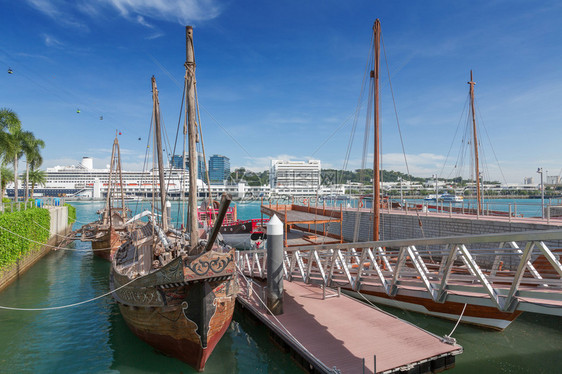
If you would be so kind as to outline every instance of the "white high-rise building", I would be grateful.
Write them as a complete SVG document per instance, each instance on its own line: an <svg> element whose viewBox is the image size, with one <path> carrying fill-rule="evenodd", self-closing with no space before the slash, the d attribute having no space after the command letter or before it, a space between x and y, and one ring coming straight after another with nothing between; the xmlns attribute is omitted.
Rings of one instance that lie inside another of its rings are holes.
<svg viewBox="0 0 562 374"><path fill-rule="evenodd" d="M286 195L308 195L315 194L319 189L321 181L321 164L320 160L298 161L272 160L270 168L270 186L277 194Z"/></svg>

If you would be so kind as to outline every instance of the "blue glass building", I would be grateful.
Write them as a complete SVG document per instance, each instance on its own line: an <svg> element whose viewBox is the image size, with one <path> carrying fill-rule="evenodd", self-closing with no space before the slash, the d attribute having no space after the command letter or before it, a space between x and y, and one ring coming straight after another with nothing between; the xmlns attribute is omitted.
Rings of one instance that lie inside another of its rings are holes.
<svg viewBox="0 0 562 374"><path fill-rule="evenodd" d="M205 172L205 168L204 159L202 153L198 153L198 179L206 180L206 178L204 178ZM173 155L170 161L171 164L173 168L181 169L183 166L183 156L181 155ZM185 166L186 170L189 170L189 156L186 156L186 162Z"/></svg>
<svg viewBox="0 0 562 374"><path fill-rule="evenodd" d="M211 156L209 160L209 176L211 183L221 183L229 178L230 174L230 160L227 156L215 155Z"/></svg>

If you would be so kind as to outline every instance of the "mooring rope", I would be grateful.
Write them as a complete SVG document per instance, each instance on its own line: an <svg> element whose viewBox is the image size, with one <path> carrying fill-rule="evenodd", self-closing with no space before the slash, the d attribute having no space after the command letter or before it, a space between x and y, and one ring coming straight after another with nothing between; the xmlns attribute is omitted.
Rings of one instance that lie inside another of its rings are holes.
<svg viewBox="0 0 562 374"><path fill-rule="evenodd" d="M39 222L33 221L34 225L35 224L46 231L49 231L50 233L50 228L47 228L38 223ZM57 236L65 238L67 238L67 235L63 235L55 233L54 235Z"/></svg>
<svg viewBox="0 0 562 374"><path fill-rule="evenodd" d="M275 320L286 332L293 341L301 347L301 348L312 356L315 356L306 349L303 344L299 342L283 324L278 319L267 306L265 302L261 299L259 295L256 292L256 297L265 308L268 312ZM238 264L236 264L236 267L238 271L242 276L248 285L248 287L250 286L250 282L241 270Z"/></svg>
<svg viewBox="0 0 562 374"><path fill-rule="evenodd" d="M4 230L18 237L29 241L33 243L48 247L50 247L57 250L62 250L80 252L86 252L101 251L110 249L113 247L94 249L88 249L84 250L73 248L64 247L51 245L47 243L44 243L36 241L18 234L0 225L0 229Z"/></svg>
<svg viewBox="0 0 562 374"><path fill-rule="evenodd" d="M37 308L22 308L14 307L0 306L0 309L8 310L23 311L45 311L63 309L72 307L84 304L100 299L109 295L129 285L134 282L144 277L140 277L134 279L127 283L112 291L110 291L102 295L83 301L76 303L60 306L55 307Z"/></svg>
<svg viewBox="0 0 562 374"><path fill-rule="evenodd" d="M462 318L466 308L467 304L468 303L465 303L462 311L454 327L450 333L450 334L444 336L451 338L453 333L454 333Z"/></svg>

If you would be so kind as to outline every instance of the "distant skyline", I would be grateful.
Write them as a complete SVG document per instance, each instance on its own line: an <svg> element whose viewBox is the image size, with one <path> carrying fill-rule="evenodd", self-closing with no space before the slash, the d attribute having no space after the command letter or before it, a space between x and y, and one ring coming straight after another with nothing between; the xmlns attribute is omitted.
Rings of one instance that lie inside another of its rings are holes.
<svg viewBox="0 0 562 374"><path fill-rule="evenodd" d="M406 173L405 157L411 174L420 177L470 177L470 143L463 136L470 69L474 74L484 179L521 184L526 176L540 181L539 166L550 176L562 173L561 129L562 113L562 4L557 1L480 1L465 2L353 1L293 1L275 2L195 0L92 0L85 2L61 0L3 1L0 47L0 106L16 111L24 128L45 141L43 168L80 163L83 156L93 157L95 168L104 168L109 162L114 134L119 131L124 170L139 170L143 168L152 110L150 78L156 76L163 120L170 142L175 138L182 96L185 54L185 24L194 26L197 85L206 155L221 154L230 158L231 169L242 167L256 172L268 169L270 160L321 160L323 168L342 169L369 55L373 21L380 18L385 52L381 56L382 168ZM365 116L358 116L356 133L346 170L362 168L362 153L367 155L365 167L372 167L372 140L366 142L370 148L362 150ZM406 158L404 154L396 121L398 117Z"/></svg>

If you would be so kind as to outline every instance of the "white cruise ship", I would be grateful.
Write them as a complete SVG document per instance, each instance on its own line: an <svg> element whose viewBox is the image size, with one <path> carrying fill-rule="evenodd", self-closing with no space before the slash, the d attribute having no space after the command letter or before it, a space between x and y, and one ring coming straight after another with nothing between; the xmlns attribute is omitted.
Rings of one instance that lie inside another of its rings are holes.
<svg viewBox="0 0 562 374"><path fill-rule="evenodd" d="M109 175L109 169L93 169L93 158L84 156L80 164L68 166L56 166L46 170L47 180L45 185L36 186L34 192L35 196L68 196L90 198L103 198L107 194ZM124 191L125 195L131 197L141 197L152 196L152 190L159 191L158 175L150 171L122 171ZM165 175L169 193L173 196L179 196L181 189L182 178L186 192L188 188L188 174L180 169L166 170ZM8 197L14 196L14 184L10 183L6 189ZM19 189L19 196L23 196L23 186L24 182L20 182ZM203 182L198 180L199 187L203 187Z"/></svg>

